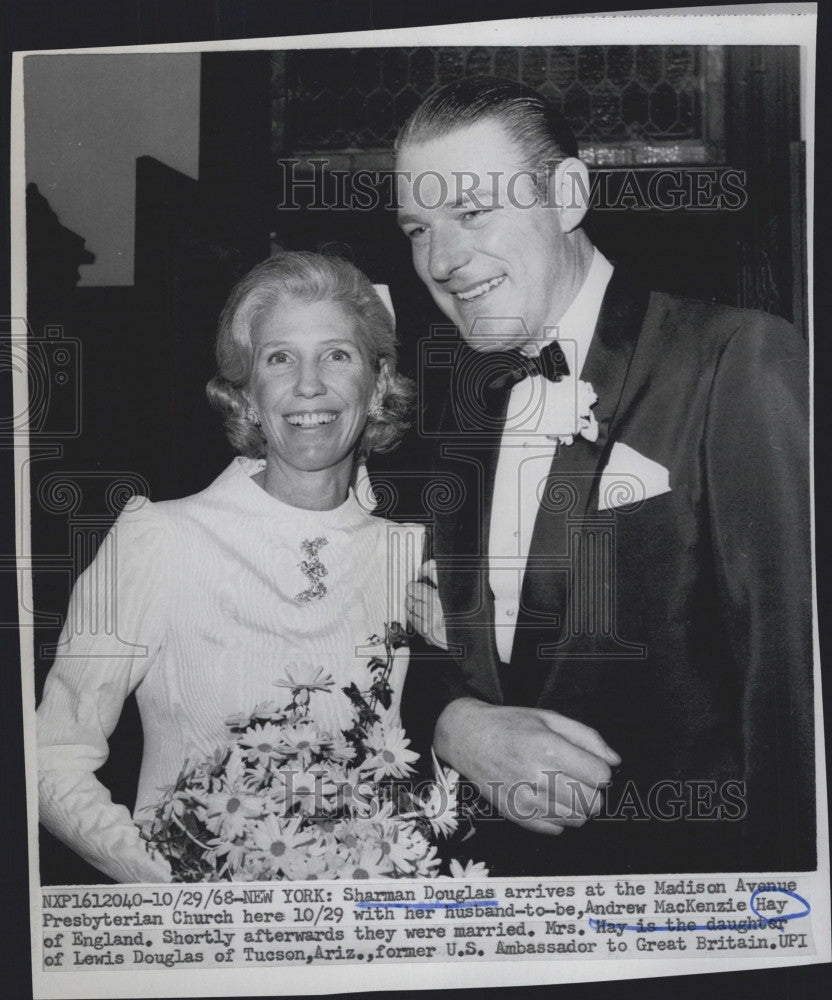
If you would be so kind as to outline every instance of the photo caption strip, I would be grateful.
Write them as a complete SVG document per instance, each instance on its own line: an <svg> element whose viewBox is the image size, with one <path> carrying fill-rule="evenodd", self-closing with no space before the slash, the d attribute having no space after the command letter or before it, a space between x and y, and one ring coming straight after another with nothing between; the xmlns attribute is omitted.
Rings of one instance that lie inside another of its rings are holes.
<svg viewBox="0 0 832 1000"><path fill-rule="evenodd" d="M696 875L543 881L492 879L486 882L436 881L367 884L258 884L122 887L54 887L42 890L42 969L46 971L247 968L280 965L354 964L545 959L697 958L765 956L804 958L816 954L809 876Z"/></svg>

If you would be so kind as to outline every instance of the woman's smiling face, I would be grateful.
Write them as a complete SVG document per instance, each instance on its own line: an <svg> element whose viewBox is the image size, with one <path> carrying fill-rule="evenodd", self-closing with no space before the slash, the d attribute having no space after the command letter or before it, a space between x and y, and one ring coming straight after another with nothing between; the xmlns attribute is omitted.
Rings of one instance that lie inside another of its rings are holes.
<svg viewBox="0 0 832 1000"><path fill-rule="evenodd" d="M313 472L352 466L355 447L362 434L378 382L355 322L340 303L328 300L309 303L294 301L275 306L252 329L252 368L247 395L259 418L266 441L267 460L287 471Z"/></svg>

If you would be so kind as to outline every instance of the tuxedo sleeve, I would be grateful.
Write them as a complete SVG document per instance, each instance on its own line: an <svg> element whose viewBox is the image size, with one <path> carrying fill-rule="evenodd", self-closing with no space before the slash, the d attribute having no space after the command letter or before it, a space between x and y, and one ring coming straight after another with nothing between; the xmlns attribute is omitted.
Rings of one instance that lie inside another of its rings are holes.
<svg viewBox="0 0 832 1000"><path fill-rule="evenodd" d="M716 369L709 402L704 443L709 509L719 602L738 683L746 811L742 824L742 868L749 870L813 867L815 846L814 785L812 593L809 479L808 363L806 345L788 324L760 315L744 321L727 342Z"/></svg>
<svg viewBox="0 0 832 1000"><path fill-rule="evenodd" d="M423 762L429 761L436 723L447 705L460 697L482 697L467 686L458 663L449 654L430 645L417 636L411 641L410 664L405 681L401 706L402 723L414 749L419 752Z"/></svg>

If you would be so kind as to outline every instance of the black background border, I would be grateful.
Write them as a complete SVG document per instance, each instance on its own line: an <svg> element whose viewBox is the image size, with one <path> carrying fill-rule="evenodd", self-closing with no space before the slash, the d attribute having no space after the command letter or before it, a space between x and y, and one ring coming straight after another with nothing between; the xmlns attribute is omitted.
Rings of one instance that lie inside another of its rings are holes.
<svg viewBox="0 0 832 1000"><path fill-rule="evenodd" d="M4 0L0 9L0 120L4 150L0 158L0 187L8 193L11 74L11 52L19 50L224 40L436 25L505 18L506 5L498 0L329 0ZM0 943L0 992L10 1000L32 997L29 931L27 842L18 637L13 628L0 628L0 887L0 908L4 931ZM578 1000L693 1000L707 994L739 1000L810 1000L831 994L832 964L763 970L582 984L499 988L491 995ZM830 322L832 318L832 282L821 280L814 289L816 443L815 460L816 533L821 655L829 649L829 591L830 527L824 499L830 495L830 454L824 431L829 426ZM829 96L832 91L832 9L820 3L818 25L814 274L829 275L832 200L827 197L832 159ZM12 455L0 442L0 560L13 555L15 534ZM651 9L651 4L557 3L552 0L512 0L512 17ZM17 604L14 574L0 573L0 623L15 620ZM0 278L5 315L9 315L10 242L8 226L3 226L0 237ZM11 411L11 376L0 370L0 403L4 414ZM480 995L481 990L456 990L461 1000ZM402 994L381 992L367 995L383 998ZM428 995L428 991L407 991L416 997ZM685 5L664 3L662 10Z"/></svg>

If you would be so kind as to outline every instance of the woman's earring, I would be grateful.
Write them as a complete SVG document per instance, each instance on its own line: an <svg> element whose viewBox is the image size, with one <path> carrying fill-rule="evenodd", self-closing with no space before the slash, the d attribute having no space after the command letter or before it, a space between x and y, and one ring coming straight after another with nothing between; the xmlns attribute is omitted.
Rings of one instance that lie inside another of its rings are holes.
<svg viewBox="0 0 832 1000"><path fill-rule="evenodd" d="M384 401L390 386L389 368L386 361L381 361L379 366L373 398L368 410L368 417L377 420L382 420L385 412Z"/></svg>
<svg viewBox="0 0 832 1000"><path fill-rule="evenodd" d="M384 408L380 399L377 395L373 400L368 411L368 416L377 420L383 416Z"/></svg>
<svg viewBox="0 0 832 1000"><path fill-rule="evenodd" d="M245 411L245 420L256 427L261 427L261 422L259 416L255 408L251 404L247 404Z"/></svg>

